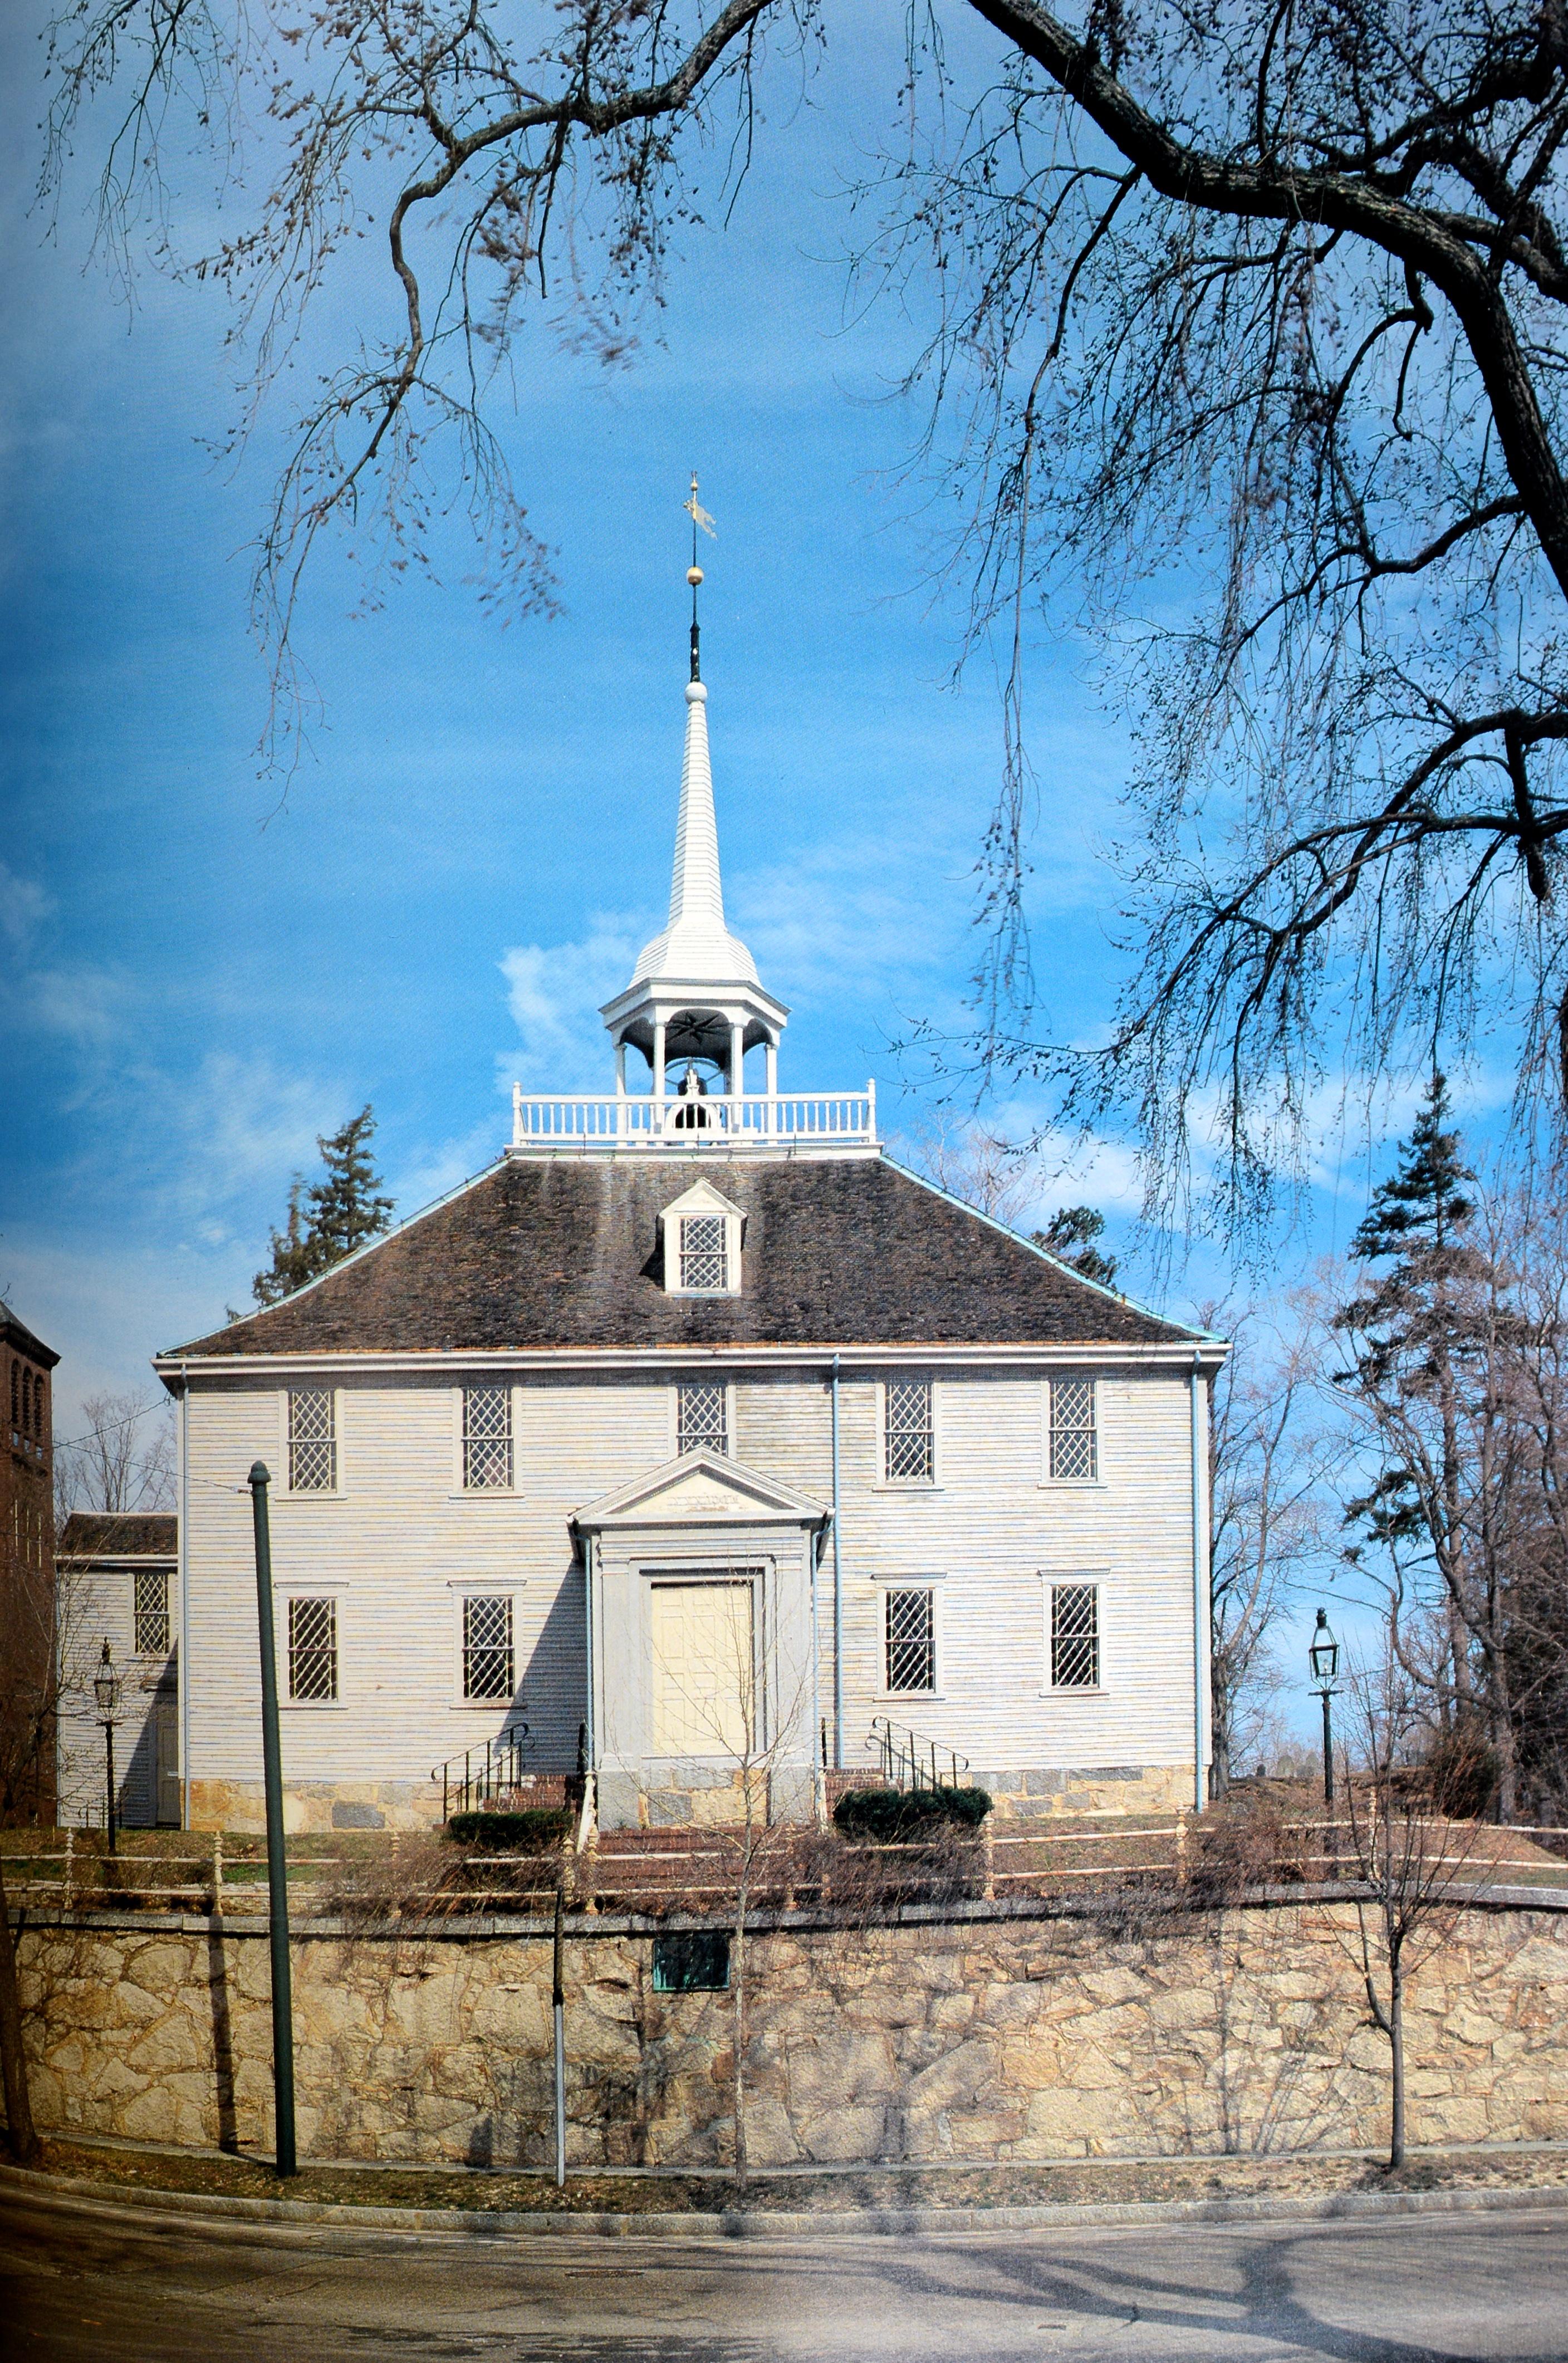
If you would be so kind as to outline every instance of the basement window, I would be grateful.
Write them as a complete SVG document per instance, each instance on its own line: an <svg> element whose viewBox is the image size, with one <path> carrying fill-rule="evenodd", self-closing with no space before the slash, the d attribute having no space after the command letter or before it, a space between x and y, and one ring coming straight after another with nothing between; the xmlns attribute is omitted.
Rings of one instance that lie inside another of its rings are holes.
<svg viewBox="0 0 1568 2363"><path fill-rule="evenodd" d="M706 1991L727 1991L730 1980L730 1939L727 1931L679 1931L656 1936L653 1941L653 1991L673 1993Z"/></svg>

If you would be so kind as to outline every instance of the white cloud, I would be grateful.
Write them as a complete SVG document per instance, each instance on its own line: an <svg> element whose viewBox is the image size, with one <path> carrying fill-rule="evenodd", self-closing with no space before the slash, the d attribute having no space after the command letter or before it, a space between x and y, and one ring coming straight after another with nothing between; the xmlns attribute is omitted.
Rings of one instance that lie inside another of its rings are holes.
<svg viewBox="0 0 1568 2363"><path fill-rule="evenodd" d="M562 1091L609 1089L609 1051L599 1014L599 1006L628 982L641 940L635 921L622 915L595 914L582 940L551 946L531 944L509 949L499 964L508 987L508 1005L521 1040L516 1048L497 1054L498 1082L507 1092L514 1078L531 1089Z"/></svg>
<svg viewBox="0 0 1568 2363"><path fill-rule="evenodd" d="M39 927L57 907L45 890L0 861L0 933L18 960L26 956Z"/></svg>

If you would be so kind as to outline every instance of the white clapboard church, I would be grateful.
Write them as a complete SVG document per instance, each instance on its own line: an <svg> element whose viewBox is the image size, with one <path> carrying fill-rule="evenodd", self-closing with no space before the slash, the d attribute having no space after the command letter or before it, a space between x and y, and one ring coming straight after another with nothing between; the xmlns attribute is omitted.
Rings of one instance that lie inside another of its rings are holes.
<svg viewBox="0 0 1568 2363"><path fill-rule="evenodd" d="M828 1771L878 1762L890 1733L992 1790L1001 1814L1158 1809L1202 1799L1207 1758L1207 1392L1224 1348L1096 1285L891 1160L878 1140L873 1091L781 1091L778 1055L788 1015L725 920L703 684L694 638L669 917L605 1012L616 1087L601 1096L515 1097L513 1139L491 1169L288 1299L157 1359L180 1408L180 1775L189 1826L257 1827L263 1807L249 1469L270 1470L284 1777L294 1827L404 1826L438 1818L455 1781L506 1742L536 1776L591 1771L602 1826L721 1820L759 1781L779 1819L820 1812Z"/></svg>

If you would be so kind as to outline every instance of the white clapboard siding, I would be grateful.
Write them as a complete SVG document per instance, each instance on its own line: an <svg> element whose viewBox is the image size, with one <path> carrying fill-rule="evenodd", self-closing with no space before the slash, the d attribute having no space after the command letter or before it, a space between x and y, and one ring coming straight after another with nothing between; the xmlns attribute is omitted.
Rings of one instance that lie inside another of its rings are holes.
<svg viewBox="0 0 1568 2363"><path fill-rule="evenodd" d="M157 1823L159 1716L174 1711L168 1657L138 1656L135 1648L134 1572L128 1569L83 1569L67 1560L61 1572L58 1595L61 1692L57 1736L57 1777L61 1826L101 1826L106 1816L107 1764L105 1737L92 1685L104 1639L108 1639L121 1687L115 1736L117 1812L126 1826L151 1826ZM178 1581L172 1570L168 1575L172 1640L179 1634Z"/></svg>
<svg viewBox="0 0 1568 2363"><path fill-rule="evenodd" d="M340 1697L335 1705L284 1705L284 1778L294 1781L426 1781L432 1767L499 1733L501 1707L462 1703L458 1660L462 1586L512 1593L518 1698L540 1769L571 1765L585 1701L582 1577L568 1531L572 1513L672 1455L673 1370L665 1357L647 1376L532 1375L514 1391L514 1492L464 1496L459 1488L455 1378L345 1374L338 1392L339 1494L291 1499L285 1490L281 1386L225 1379L192 1383L188 1448L190 1776L197 1780L260 1779L254 1580L247 1470L260 1457L273 1470L272 1535L280 1666L286 1687L286 1600L292 1592L329 1592L338 1601ZM1192 1760L1193 1717L1192 1502L1189 1392L1184 1373L1127 1371L1099 1378L1100 1481L1084 1488L1046 1482L1046 1392L1041 1377L1012 1369L938 1375L938 1483L908 1489L883 1484L877 1384L857 1370L840 1388L847 1758L858 1759L873 1714L886 1714L984 1765L1166 1765ZM730 1398L735 1456L827 1506L831 1493L830 1391L825 1371L737 1374ZM881 1692L881 1583L938 1577L941 1592L940 1697L889 1700ZM1102 1692L1090 1697L1047 1694L1044 1570L1095 1572L1102 1583ZM831 1700L831 1553L818 1578L822 1700Z"/></svg>

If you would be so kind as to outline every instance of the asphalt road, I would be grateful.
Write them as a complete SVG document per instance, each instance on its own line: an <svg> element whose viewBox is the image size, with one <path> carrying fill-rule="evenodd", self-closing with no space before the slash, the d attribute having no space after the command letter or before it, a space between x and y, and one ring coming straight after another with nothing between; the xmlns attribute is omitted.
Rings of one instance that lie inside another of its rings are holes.
<svg viewBox="0 0 1568 2363"><path fill-rule="evenodd" d="M85 2204L43 2204L8 2190L0 2201L0 2357L6 2363L93 2357L95 2363L364 2363L364 2358L477 2358L485 2363L981 2363L981 2358L1106 2358L1106 2363L1310 2357L1343 2363L1418 2363L1418 2358L1568 2358L1568 2213L1517 2212L1458 2217L1372 2218L1346 2224L1096 2229L903 2239L827 2238L736 2244L539 2238L496 2242L217 2225Z"/></svg>

